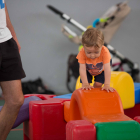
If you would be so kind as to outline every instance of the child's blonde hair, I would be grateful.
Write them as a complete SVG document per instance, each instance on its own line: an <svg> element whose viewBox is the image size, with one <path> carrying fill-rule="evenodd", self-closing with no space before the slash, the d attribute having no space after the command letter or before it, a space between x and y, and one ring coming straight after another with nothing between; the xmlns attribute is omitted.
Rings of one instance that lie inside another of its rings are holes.
<svg viewBox="0 0 140 140"><path fill-rule="evenodd" d="M83 46L86 45L84 46L89 47L93 46L97 48L100 48L104 43L104 38L103 33L99 30L95 28L90 28L86 30L82 36L82 42Z"/></svg>

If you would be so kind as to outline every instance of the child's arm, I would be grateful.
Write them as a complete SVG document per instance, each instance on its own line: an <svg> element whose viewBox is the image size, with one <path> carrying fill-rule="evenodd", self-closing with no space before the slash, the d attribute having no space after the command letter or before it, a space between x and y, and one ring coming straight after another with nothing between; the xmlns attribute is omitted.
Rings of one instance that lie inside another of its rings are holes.
<svg viewBox="0 0 140 140"><path fill-rule="evenodd" d="M92 88L94 87L89 85L91 84L88 83L86 71L86 65L84 64L80 64L82 63L78 64L81 65L79 67L80 77L82 81L82 89L86 89L87 90Z"/></svg>
<svg viewBox="0 0 140 140"><path fill-rule="evenodd" d="M107 92L111 91L112 93L115 89L111 87L110 86L111 72L110 63L106 63L108 64L104 64L104 70L105 78L105 82L103 87L102 90L106 90Z"/></svg>

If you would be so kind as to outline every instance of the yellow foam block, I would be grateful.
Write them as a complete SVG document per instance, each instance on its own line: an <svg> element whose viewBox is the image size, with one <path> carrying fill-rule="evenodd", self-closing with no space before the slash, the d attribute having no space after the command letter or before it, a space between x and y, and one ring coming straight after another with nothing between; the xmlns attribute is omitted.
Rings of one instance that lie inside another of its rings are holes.
<svg viewBox="0 0 140 140"><path fill-rule="evenodd" d="M126 72L112 71L111 73L111 77L110 86L116 89L120 96L122 102L123 108L124 109L126 109L134 107L135 103L135 99L134 95L135 97L134 90L134 83L132 77L127 73ZM80 82L80 76L79 76L76 83L76 89L81 88L82 86L82 84ZM92 86L94 83L94 77L91 84Z"/></svg>

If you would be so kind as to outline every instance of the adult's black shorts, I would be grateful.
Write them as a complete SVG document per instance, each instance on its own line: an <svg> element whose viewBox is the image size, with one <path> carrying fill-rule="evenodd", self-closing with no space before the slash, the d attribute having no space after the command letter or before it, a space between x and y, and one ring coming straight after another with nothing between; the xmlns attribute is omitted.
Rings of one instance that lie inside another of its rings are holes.
<svg viewBox="0 0 140 140"><path fill-rule="evenodd" d="M19 80L25 77L26 77L25 73L23 69L21 59L18 48L17 44L13 38L11 38L11 39L5 42L1 43L0 44L0 82L5 81Z"/></svg>

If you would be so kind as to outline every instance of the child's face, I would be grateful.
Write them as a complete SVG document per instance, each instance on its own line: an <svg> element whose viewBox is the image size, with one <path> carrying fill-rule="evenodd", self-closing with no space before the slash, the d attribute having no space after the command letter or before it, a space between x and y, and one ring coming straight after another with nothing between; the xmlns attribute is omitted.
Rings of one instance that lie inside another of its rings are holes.
<svg viewBox="0 0 140 140"><path fill-rule="evenodd" d="M93 47L95 46L87 47L84 45L84 48L86 56L91 59L94 59L99 57L101 52L102 46L99 48Z"/></svg>

